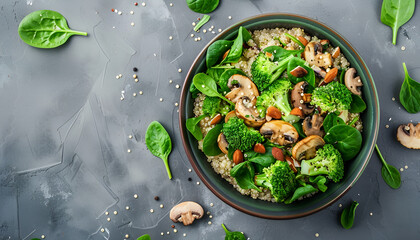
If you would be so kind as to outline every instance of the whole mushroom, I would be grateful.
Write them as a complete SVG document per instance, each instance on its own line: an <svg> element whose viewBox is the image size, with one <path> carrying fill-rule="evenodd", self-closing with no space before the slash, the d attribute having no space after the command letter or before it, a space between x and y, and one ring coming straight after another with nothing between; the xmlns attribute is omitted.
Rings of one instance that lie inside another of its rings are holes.
<svg viewBox="0 0 420 240"><path fill-rule="evenodd" d="M321 43L315 42L311 42L306 45L304 53L304 57L306 61L310 64L315 66L327 68L333 65L332 57L330 53L323 53L323 47Z"/></svg>
<svg viewBox="0 0 420 240"><path fill-rule="evenodd" d="M257 98L260 95L256 86L248 77L238 74L234 74L229 78L227 86L232 90L224 96L235 104L241 97L248 97L254 105L255 105Z"/></svg>
<svg viewBox="0 0 420 240"><path fill-rule="evenodd" d="M408 148L415 149L420 149L420 123L415 126L411 123L407 124L403 124L398 127L397 132L397 138L400 143L404 146Z"/></svg>
<svg viewBox="0 0 420 240"><path fill-rule="evenodd" d="M247 96L243 96L245 97L242 97L236 102L235 109L236 116L242 119L244 119L244 123L248 126L256 128L256 127L260 127L262 125L266 122L265 118L261 118L255 106L251 100Z"/></svg>
<svg viewBox="0 0 420 240"><path fill-rule="evenodd" d="M271 142L281 145L289 145L293 144L298 140L299 136L297 131L293 125L285 121L281 120L273 120L266 123L260 128L260 132L264 137L269 138Z"/></svg>
<svg viewBox="0 0 420 240"><path fill-rule="evenodd" d="M320 136L316 135L312 135L305 138L300 141L293 147L292 152L292 157L298 161L310 159L314 158L317 150L325 145L324 141Z"/></svg>
<svg viewBox="0 0 420 240"><path fill-rule="evenodd" d="M195 219L200 219L204 215L204 211L202 207L198 203L190 201L188 201L180 203L172 208L170 212L170 219L174 222L183 222L184 226L189 225L193 223Z"/></svg>
<svg viewBox="0 0 420 240"><path fill-rule="evenodd" d="M298 108L301 109L304 114L307 115L311 114L315 109L315 107L314 106L309 104L310 103L305 103L304 98L303 100L305 90L309 85L306 81L302 81L296 84L291 92L291 102L294 108Z"/></svg>
<svg viewBox="0 0 420 240"><path fill-rule="evenodd" d="M354 94L359 96L362 94L362 90L361 88L363 85L362 80L361 82L360 76L355 77L356 73L356 69L355 68L351 68L346 71L345 76L344 78L346 87Z"/></svg>
<svg viewBox="0 0 420 240"><path fill-rule="evenodd" d="M322 128L324 119L320 114L314 114L314 115L306 117L303 122L302 125L303 130L306 136L315 135L317 135L321 137L324 137L325 133L321 128Z"/></svg>

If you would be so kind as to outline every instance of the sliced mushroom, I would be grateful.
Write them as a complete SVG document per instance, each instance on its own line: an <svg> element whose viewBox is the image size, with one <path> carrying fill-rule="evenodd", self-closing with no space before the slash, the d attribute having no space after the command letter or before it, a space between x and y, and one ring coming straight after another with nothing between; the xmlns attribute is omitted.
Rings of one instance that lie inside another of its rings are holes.
<svg viewBox="0 0 420 240"><path fill-rule="evenodd" d="M319 137L324 137L325 133L321 128L322 128L324 119L320 114L314 114L314 115L306 117L303 122L302 127L304 132L307 136L316 135L321 136Z"/></svg>
<svg viewBox="0 0 420 240"><path fill-rule="evenodd" d="M291 69L290 74L294 76L299 78L303 77L308 74L308 71L306 69L301 66L299 66L295 67L292 71Z"/></svg>
<svg viewBox="0 0 420 240"><path fill-rule="evenodd" d="M228 154L228 149L229 145L224 134L222 133L220 133L217 140L218 144L218 145L220 149L224 154Z"/></svg>
<svg viewBox="0 0 420 240"><path fill-rule="evenodd" d="M285 121L281 120L273 120L271 121L266 123L261 127L260 132L264 137L269 138L271 142L276 143L280 145L288 145L293 144L297 141L299 136L297 131L293 125Z"/></svg>
<svg viewBox="0 0 420 240"><path fill-rule="evenodd" d="M320 67L328 68L329 67L333 65L332 57L330 53L323 53L323 48L321 44L322 43L312 42L311 42L306 45L304 53L304 57L306 61L312 65L314 65Z"/></svg>
<svg viewBox="0 0 420 240"><path fill-rule="evenodd" d="M260 95L256 86L248 77L238 74L234 74L229 78L227 86L232 90L224 96L234 103L236 103L240 98L245 96L249 98L253 103L254 106L255 104L257 99L256 98Z"/></svg>
<svg viewBox="0 0 420 240"><path fill-rule="evenodd" d="M197 203L191 201L188 201L180 203L172 208L170 212L170 219L174 222L183 222L184 225L188 225L192 224L195 219L199 219L204 215L204 211L202 207Z"/></svg>
<svg viewBox="0 0 420 240"><path fill-rule="evenodd" d="M346 71L344 79L345 79L345 84L346 86L352 93L360 96L362 93L362 88L363 84L360 78L360 76L355 77L356 73L356 69L355 68L351 68Z"/></svg>
<svg viewBox="0 0 420 240"><path fill-rule="evenodd" d="M242 97L236 102L235 109L236 116L242 119L244 119L244 123L248 126L253 127L259 127L267 121L265 119L260 117L259 113L256 108L254 104L250 99L249 97L245 96L243 97Z"/></svg>
<svg viewBox="0 0 420 240"><path fill-rule="evenodd" d="M407 125L403 124L398 127L397 134L397 138L400 143L404 146L408 148L415 149L420 149L420 123L415 126L411 123L407 124Z"/></svg>
<svg viewBox="0 0 420 240"><path fill-rule="evenodd" d="M225 117L225 122L226 124L231 117L236 117L236 115L235 110L233 110L228 113L227 114Z"/></svg>
<svg viewBox="0 0 420 240"><path fill-rule="evenodd" d="M302 110L305 115L311 114L314 110L315 109L314 106L310 105L309 103L305 103L304 99L303 101L304 92L306 88L309 84L307 82L303 81L300 82L296 84L291 92L291 101L294 108L298 108Z"/></svg>
<svg viewBox="0 0 420 240"><path fill-rule="evenodd" d="M305 138L300 141L294 146L292 150L292 154L293 158L299 161L309 159L311 159L315 157L317 149L318 149L323 146L324 146L325 142L324 141L320 136L316 135L312 135Z"/></svg>

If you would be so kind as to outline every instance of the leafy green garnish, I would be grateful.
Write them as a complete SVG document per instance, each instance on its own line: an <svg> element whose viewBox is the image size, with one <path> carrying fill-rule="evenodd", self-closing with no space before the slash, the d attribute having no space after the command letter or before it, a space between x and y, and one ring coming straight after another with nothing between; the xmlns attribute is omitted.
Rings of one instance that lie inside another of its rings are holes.
<svg viewBox="0 0 420 240"><path fill-rule="evenodd" d="M233 44L226 57L222 61L219 65L222 65L228 63L233 63L238 62L241 56L242 56L243 48L243 44L247 42L247 41L251 39L251 35L247 29L241 26L238 31L238 35L236 39L234 40Z"/></svg>
<svg viewBox="0 0 420 240"><path fill-rule="evenodd" d="M254 167L251 162L247 161L235 165L232 169L231 168L230 174L233 178L234 177L238 185L243 189L254 189L260 192L262 191L255 185L254 181L255 171Z"/></svg>
<svg viewBox="0 0 420 240"><path fill-rule="evenodd" d="M208 69L213 66L217 64L217 62L221 59L225 52L229 50L233 44L233 41L229 40L217 40L208 47L206 55L206 65Z"/></svg>
<svg viewBox="0 0 420 240"><path fill-rule="evenodd" d="M203 137L203 135L199 126L199 122L207 116L205 115L201 115L201 116L193 118L190 118L186 120L186 127L190 132L197 140L201 140Z"/></svg>
<svg viewBox="0 0 420 240"><path fill-rule="evenodd" d="M287 72L288 78L293 84L297 84L298 82L305 81L309 83L312 87L315 87L315 75L314 70L310 67L306 65L306 61L298 57L293 57L289 62L287 68ZM308 72L305 76L301 77L297 77L293 76L290 72L298 66L302 67Z"/></svg>
<svg viewBox="0 0 420 240"><path fill-rule="evenodd" d="M228 230L227 229L223 223L222 226L226 234L225 239L226 240L246 240L245 236L240 232L231 232Z"/></svg>
<svg viewBox="0 0 420 240"><path fill-rule="evenodd" d="M352 94L352 100L349 111L351 113L359 113L363 112L366 108L366 104L362 98L362 97L358 95Z"/></svg>
<svg viewBox="0 0 420 240"><path fill-rule="evenodd" d="M375 148L383 165L382 168L381 173L384 180L390 187L394 189L398 189L400 187L401 183L401 177L399 171L393 166L387 163L383 157L377 145L375 145Z"/></svg>
<svg viewBox="0 0 420 240"><path fill-rule="evenodd" d="M209 13L215 10L219 4L219 0L186 0L188 7L193 11L199 13L206 14L204 13Z"/></svg>
<svg viewBox="0 0 420 240"><path fill-rule="evenodd" d="M324 138L325 142L333 145L341 154L344 161L350 160L357 155L360 150L362 143L362 137L360 132L356 129L350 126L343 124L339 124L329 129Z"/></svg>
<svg viewBox="0 0 420 240"><path fill-rule="evenodd" d="M151 240L151 239L150 235L146 234L144 235L143 235L136 239L139 240Z"/></svg>
<svg viewBox="0 0 420 240"><path fill-rule="evenodd" d="M231 101L227 99L217 91L217 85L214 79L207 75L203 73L199 73L195 75L193 79L193 83L198 90L207 96L214 97L218 97L224 100L232 105L234 105Z"/></svg>
<svg viewBox="0 0 420 240"><path fill-rule="evenodd" d="M218 124L212 128L206 135L203 141L203 152L208 156L215 156L220 154L221 153L222 153L219 147L218 146L217 140L219 135L220 134L223 127L223 124Z"/></svg>
<svg viewBox="0 0 420 240"><path fill-rule="evenodd" d="M210 16L208 15L204 15L201 19L196 25L194 28L194 31L198 31L202 26L210 20Z"/></svg>
<svg viewBox="0 0 420 240"><path fill-rule="evenodd" d="M355 212L357 207L359 204L358 202L354 201L350 206L344 209L341 215L341 225L346 229L350 229L353 225L355 216Z"/></svg>
<svg viewBox="0 0 420 240"><path fill-rule="evenodd" d="M397 35L398 29L407 22L408 22L413 15L415 7L415 0L383 0L381 12L381 19L382 23L391 27L393 32L393 38L392 42L395 46Z"/></svg>
<svg viewBox="0 0 420 240"><path fill-rule="evenodd" d="M293 202L301 197L302 197L308 194L314 193L318 191L316 188L311 185L308 184L308 185L303 186L296 189L292 197L286 200L285 203L288 204L292 203Z"/></svg>
<svg viewBox="0 0 420 240"><path fill-rule="evenodd" d="M19 35L23 41L31 46L38 48L54 48L59 46L65 43L68 39L70 37L74 35L80 35L87 36L87 32L82 32L71 30L68 26L66 19L59 13L54 11L48 10L40 10L31 13L24 17L21 22L19 26L18 31Z"/></svg>
<svg viewBox="0 0 420 240"><path fill-rule="evenodd" d="M417 82L410 77L407 70L405 63L403 63L403 64L405 75L404 81L401 87L400 93L399 98L400 96L400 102L409 113L415 113L420 112L420 83Z"/></svg>
<svg viewBox="0 0 420 240"><path fill-rule="evenodd" d="M324 120L323 125L325 132L327 132L334 126L341 124L345 124L344 120L338 116L335 112L331 112L326 116Z"/></svg>
<svg viewBox="0 0 420 240"><path fill-rule="evenodd" d="M172 177L171 172L168 163L168 157L172 149L171 139L169 135L163 126L157 121L153 121L148 127L145 136L145 140L147 147L152 154L162 159L165 165L169 179L173 178Z"/></svg>

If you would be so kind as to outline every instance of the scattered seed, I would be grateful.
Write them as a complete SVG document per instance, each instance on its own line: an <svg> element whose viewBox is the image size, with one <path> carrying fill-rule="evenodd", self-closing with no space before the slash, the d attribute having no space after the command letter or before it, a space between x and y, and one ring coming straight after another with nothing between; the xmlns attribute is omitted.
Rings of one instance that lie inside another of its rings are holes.
<svg viewBox="0 0 420 240"><path fill-rule="evenodd" d="M172 40L174 38L171 36L169 36L169 40Z"/></svg>
<svg viewBox="0 0 420 240"><path fill-rule="evenodd" d="M392 101L395 101L396 100L395 97L392 97Z"/></svg>
<svg viewBox="0 0 420 240"><path fill-rule="evenodd" d="M131 26L134 26L136 24L133 22L131 22Z"/></svg>
<svg viewBox="0 0 420 240"><path fill-rule="evenodd" d="M156 53L153 54L156 58L157 54Z"/></svg>
<svg viewBox="0 0 420 240"><path fill-rule="evenodd" d="M116 211L113 212L115 216L116 215L119 213Z"/></svg>
<svg viewBox="0 0 420 240"><path fill-rule="evenodd" d="M204 28L203 33L206 33L208 31L205 29Z"/></svg>
<svg viewBox="0 0 420 240"><path fill-rule="evenodd" d="M134 72L137 72L138 70L137 66L136 68L135 66L133 69Z"/></svg>
<svg viewBox="0 0 420 240"><path fill-rule="evenodd" d="M106 230L103 228L101 228L100 231L103 232Z"/></svg>
<svg viewBox="0 0 420 240"><path fill-rule="evenodd" d="M136 82L138 82L139 81L137 77L136 79L133 80Z"/></svg>
<svg viewBox="0 0 420 240"><path fill-rule="evenodd" d="M389 118L389 121L393 120L391 119L393 118Z"/></svg>
<svg viewBox="0 0 420 240"><path fill-rule="evenodd" d="M408 169L408 166L406 164L404 168L407 169Z"/></svg>
<svg viewBox="0 0 420 240"><path fill-rule="evenodd" d="M188 169L189 172L192 172L192 169Z"/></svg>
<svg viewBox="0 0 420 240"><path fill-rule="evenodd" d="M114 10L116 9L111 9L112 12L116 11Z"/></svg>
<svg viewBox="0 0 420 240"><path fill-rule="evenodd" d="M192 178L188 178L188 181L192 181Z"/></svg>
<svg viewBox="0 0 420 240"><path fill-rule="evenodd" d="M158 201L160 199L157 195L156 197L155 195L154 200Z"/></svg>
<svg viewBox="0 0 420 240"><path fill-rule="evenodd" d="M177 233L177 229L172 230L175 232L173 233Z"/></svg>
<svg viewBox="0 0 420 240"><path fill-rule="evenodd" d="M197 24L194 22L192 22L192 26L195 26Z"/></svg>
<svg viewBox="0 0 420 240"><path fill-rule="evenodd" d="M197 40L200 41L201 41L201 37L198 37Z"/></svg>
<svg viewBox="0 0 420 240"><path fill-rule="evenodd" d="M374 215L372 214L374 213L370 212L370 216Z"/></svg>
<svg viewBox="0 0 420 240"><path fill-rule="evenodd" d="M212 215L210 215L209 218L212 219Z"/></svg>
<svg viewBox="0 0 420 240"><path fill-rule="evenodd" d="M198 38L195 38L194 41L198 41Z"/></svg>
<svg viewBox="0 0 420 240"><path fill-rule="evenodd" d="M173 5L173 3L168 4L172 7Z"/></svg>
<svg viewBox="0 0 420 240"><path fill-rule="evenodd" d="M144 2L142 2L142 6L145 7L146 5L146 3Z"/></svg>
<svg viewBox="0 0 420 240"><path fill-rule="evenodd" d="M183 236L186 237L188 235L185 233L183 233Z"/></svg>
<svg viewBox="0 0 420 240"><path fill-rule="evenodd" d="M141 91L139 91L139 94L142 95L144 93Z"/></svg>
<svg viewBox="0 0 420 240"><path fill-rule="evenodd" d="M105 215L109 215L109 212L105 212Z"/></svg>
<svg viewBox="0 0 420 240"><path fill-rule="evenodd" d="M163 98L160 98L159 101L162 102L163 102Z"/></svg>
<svg viewBox="0 0 420 240"><path fill-rule="evenodd" d="M232 16L228 16L228 19L231 20L232 18Z"/></svg>
<svg viewBox="0 0 420 240"><path fill-rule="evenodd" d="M138 198L138 194L134 194L134 198L137 199Z"/></svg>
<svg viewBox="0 0 420 240"><path fill-rule="evenodd" d="M178 72L181 73L182 71L181 67L180 69L179 67Z"/></svg>
<svg viewBox="0 0 420 240"><path fill-rule="evenodd" d="M134 5L137 6L138 6L138 2L135 2Z"/></svg>
<svg viewBox="0 0 420 240"><path fill-rule="evenodd" d="M221 32L222 30L223 29L218 29L218 32Z"/></svg>
<svg viewBox="0 0 420 240"><path fill-rule="evenodd" d="M406 48L407 47L403 46L401 48L402 51L406 50Z"/></svg>
<svg viewBox="0 0 420 240"><path fill-rule="evenodd" d="M137 95L137 93L133 93L133 97L136 97Z"/></svg>
<svg viewBox="0 0 420 240"><path fill-rule="evenodd" d="M153 213L155 211L152 209L150 209L150 212Z"/></svg>
<svg viewBox="0 0 420 240"><path fill-rule="evenodd" d="M131 208L128 206L126 206L125 209L128 210Z"/></svg>
<svg viewBox="0 0 420 240"><path fill-rule="evenodd" d="M178 85L174 86L178 89L180 88L180 85L176 84Z"/></svg>
<svg viewBox="0 0 420 240"><path fill-rule="evenodd" d="M45 235L41 235L41 238L44 239L45 239Z"/></svg>
<svg viewBox="0 0 420 240"><path fill-rule="evenodd" d="M315 233L315 237L319 237L319 233Z"/></svg>
<svg viewBox="0 0 420 240"><path fill-rule="evenodd" d="M171 228L175 228L175 225L171 225Z"/></svg>
<svg viewBox="0 0 420 240"><path fill-rule="evenodd" d="M340 209L342 206L342 204L339 204Z"/></svg>
<svg viewBox="0 0 420 240"><path fill-rule="evenodd" d="M160 204L160 208L164 208L164 205L162 204Z"/></svg>
<svg viewBox="0 0 420 240"><path fill-rule="evenodd" d="M215 205L212 203L210 203L210 206L213 207Z"/></svg>
<svg viewBox="0 0 420 240"><path fill-rule="evenodd" d="M212 213L209 211L207 211L207 215L210 215Z"/></svg>
<svg viewBox="0 0 420 240"><path fill-rule="evenodd" d="M134 73L133 78L136 79L137 77L136 73L135 75Z"/></svg>
<svg viewBox="0 0 420 240"><path fill-rule="evenodd" d="M174 105L177 106L179 105L176 101Z"/></svg>
<svg viewBox="0 0 420 240"><path fill-rule="evenodd" d="M130 11L130 14L133 15L134 13L134 11Z"/></svg>
<svg viewBox="0 0 420 240"><path fill-rule="evenodd" d="M387 125L384 126L387 128L391 127L387 124Z"/></svg>
<svg viewBox="0 0 420 240"><path fill-rule="evenodd" d="M122 15L122 12L120 11L119 10L118 15Z"/></svg>
<svg viewBox="0 0 420 240"><path fill-rule="evenodd" d="M107 218L107 221L110 222L111 220L111 218Z"/></svg>
<svg viewBox="0 0 420 240"><path fill-rule="evenodd" d="M171 233L168 231L167 234L168 235Z"/></svg>
<svg viewBox="0 0 420 240"><path fill-rule="evenodd" d="M208 225L211 225L213 223L210 221L208 221Z"/></svg>
<svg viewBox="0 0 420 240"><path fill-rule="evenodd" d="M169 80L169 83L172 84L173 82L173 80Z"/></svg>
<svg viewBox="0 0 420 240"><path fill-rule="evenodd" d="M131 149L127 149L127 152L130 153L131 153Z"/></svg>
<svg viewBox="0 0 420 240"><path fill-rule="evenodd" d="M400 168L400 171L403 172L404 170L404 168Z"/></svg>
<svg viewBox="0 0 420 240"><path fill-rule="evenodd" d="M194 37L194 34L189 35L192 37L190 38Z"/></svg>
<svg viewBox="0 0 420 240"><path fill-rule="evenodd" d="M165 233L161 232L161 236L165 235L163 234Z"/></svg>
<svg viewBox="0 0 420 240"><path fill-rule="evenodd" d="M196 182L197 185L200 185L200 182Z"/></svg>
<svg viewBox="0 0 420 240"><path fill-rule="evenodd" d="M125 237L127 240L129 238L129 234L126 234Z"/></svg>

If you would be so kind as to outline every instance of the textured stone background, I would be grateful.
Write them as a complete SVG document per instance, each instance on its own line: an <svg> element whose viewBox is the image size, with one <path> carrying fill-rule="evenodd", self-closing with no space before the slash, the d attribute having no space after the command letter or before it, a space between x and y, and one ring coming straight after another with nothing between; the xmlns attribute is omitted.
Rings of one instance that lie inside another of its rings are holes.
<svg viewBox="0 0 420 240"><path fill-rule="evenodd" d="M187 70L202 47L216 35L209 33L195 34L203 39L197 43L191 38L192 22L201 15L190 11L183 0L165 0L145 0L146 6L134 6L133 1L89 0L56 1L50 0L1 0L0 8L0 239L29 239L43 235L48 239L123 239L126 233L133 238L148 232L155 239L224 239L224 233L219 224L224 223L231 229L245 232L250 239L315 239L315 233L319 233L319 239L414 239L420 237L419 208L420 190L420 159L418 151L405 149L394 139L398 124L419 121L419 114L412 115L404 111L398 101L398 94L403 78L402 62L406 61L411 77L420 80L418 10L409 23L403 26L399 33L397 47L391 44L391 30L379 21L381 1L354 0L350 1L325 0L321 1L287 0L223 0L216 11L210 14L212 18L205 26L223 29L241 19L261 13L274 12L296 13L316 19L329 25L348 39L359 52L370 69L377 85L381 106L381 124L378 143L388 162L399 168L409 166L402 173L402 187L398 190L392 190L385 184L380 175L381 164L375 153L360 180L342 199L323 211L301 219L277 221L256 218L237 211L220 201L203 185L194 184L199 180L194 172L188 172L190 166L182 147L179 133L176 103L179 99L180 90ZM72 37L67 44L55 49L37 49L24 44L18 36L17 29L22 18L30 12L42 9L56 10L66 17L71 28L88 32L88 37ZM148 152L144 143L145 128L153 120L158 120L167 128L173 140L174 149L170 157L170 164L174 177L172 181L167 180L163 164ZM177 224L178 234L172 231L168 214L171 206L183 200L193 200L202 204L206 211L211 211L213 219L205 218L188 227ZM353 200L360 202L352 230L344 230L339 223L340 204L348 205ZM139 67L139 84L133 81L132 67ZM122 15L111 12L111 7L122 11ZM161 198L158 203L152 198L157 195ZM124 75L120 80L114 77L119 74ZM138 199L132 198L135 193L140 194ZM120 101L123 90L125 99ZM189 176L194 182L187 182Z"/></svg>

